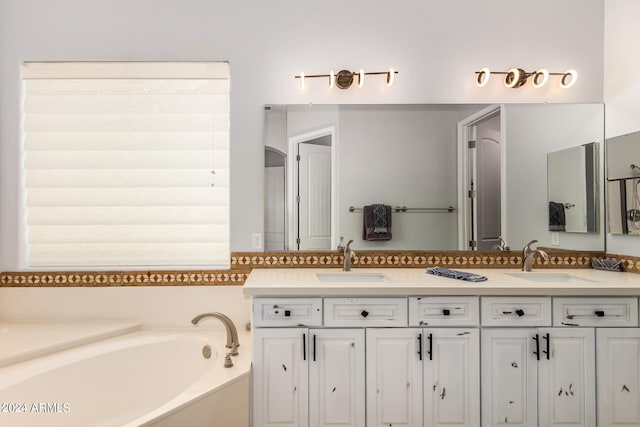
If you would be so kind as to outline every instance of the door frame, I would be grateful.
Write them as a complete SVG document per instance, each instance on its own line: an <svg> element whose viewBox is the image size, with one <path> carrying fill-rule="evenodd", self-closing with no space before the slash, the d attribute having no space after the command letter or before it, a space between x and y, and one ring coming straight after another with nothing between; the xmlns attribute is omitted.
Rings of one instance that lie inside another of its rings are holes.
<svg viewBox="0 0 640 427"><path fill-rule="evenodd" d="M338 215L337 206L337 147L336 126L328 126L312 131L293 136L288 138L288 154L286 164L287 183L286 196L287 237L286 239L288 251L296 247L296 236L298 229L298 213L296 208L295 195L298 194L298 179L297 162L296 158L298 154L297 144L302 143L322 137L330 135L331 141L331 248L337 246Z"/></svg>
<svg viewBox="0 0 640 427"><path fill-rule="evenodd" d="M500 114L500 165L501 235L507 242L506 215L507 210L506 201L506 148L505 109L503 104L492 104L458 122L457 127L457 158L458 204L458 250L469 250L468 243L471 239L470 210L468 194L469 170L470 157L468 147L468 141L471 136L473 126L497 112Z"/></svg>

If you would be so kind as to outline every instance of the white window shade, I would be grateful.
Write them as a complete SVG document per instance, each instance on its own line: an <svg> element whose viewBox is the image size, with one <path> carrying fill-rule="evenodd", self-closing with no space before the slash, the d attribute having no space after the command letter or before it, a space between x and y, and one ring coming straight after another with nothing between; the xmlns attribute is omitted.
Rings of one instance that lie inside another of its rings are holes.
<svg viewBox="0 0 640 427"><path fill-rule="evenodd" d="M23 67L24 97L24 128L27 247L27 264L31 267L176 267L229 268L229 72L227 63L25 63Z"/></svg>

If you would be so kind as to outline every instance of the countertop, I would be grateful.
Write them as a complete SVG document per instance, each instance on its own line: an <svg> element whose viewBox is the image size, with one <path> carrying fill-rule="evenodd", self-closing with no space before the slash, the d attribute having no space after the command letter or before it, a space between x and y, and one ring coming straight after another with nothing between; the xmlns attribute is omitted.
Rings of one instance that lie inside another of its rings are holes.
<svg viewBox="0 0 640 427"><path fill-rule="evenodd" d="M358 296L457 295L506 295L593 296L640 296L640 274L606 271L590 269L539 269L529 273L522 272L518 269L466 269L456 268L456 270L487 276L487 281L475 283L427 274L424 268L394 268L384 269L378 268L356 269L346 273L339 269L287 268L281 269L267 268L265 269L253 269L243 287L243 293L253 296ZM384 275L384 281L369 282L363 275L379 275ZM329 273L333 281L323 282L318 278L317 273ZM348 281L354 278L364 281Z"/></svg>

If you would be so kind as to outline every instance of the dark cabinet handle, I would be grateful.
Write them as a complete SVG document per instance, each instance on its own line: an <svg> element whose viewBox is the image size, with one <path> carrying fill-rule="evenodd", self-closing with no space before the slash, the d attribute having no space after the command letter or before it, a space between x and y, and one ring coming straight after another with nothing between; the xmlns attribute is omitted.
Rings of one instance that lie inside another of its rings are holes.
<svg viewBox="0 0 640 427"><path fill-rule="evenodd" d="M363 311L360 313L362 317L366 318L369 314L369 312L365 310L361 310Z"/></svg>
<svg viewBox="0 0 640 427"><path fill-rule="evenodd" d="M432 356L433 339L432 334L429 334L428 337L429 345L428 350L429 360L432 360L433 354Z"/></svg>
<svg viewBox="0 0 640 427"><path fill-rule="evenodd" d="M450 310L448 309L443 309L442 311L444 316L449 316L450 314Z"/></svg>
<svg viewBox="0 0 640 427"><path fill-rule="evenodd" d="M303 336L303 360L307 361L306 360L306 334L303 333L302 338Z"/></svg>
<svg viewBox="0 0 640 427"><path fill-rule="evenodd" d="M284 315L286 317L290 317L291 315L291 311L289 310L285 310Z"/></svg>
<svg viewBox="0 0 640 427"><path fill-rule="evenodd" d="M418 353L419 359L421 362L423 358L422 351L422 333L420 333L417 338L418 340Z"/></svg>
<svg viewBox="0 0 640 427"><path fill-rule="evenodd" d="M537 334L534 335L533 339L535 342L535 351L532 353L535 355L537 360L540 360L540 356L539 351L540 351L539 344L539 335Z"/></svg>
<svg viewBox="0 0 640 427"><path fill-rule="evenodd" d="M518 310L515 310L515 313L520 317L524 316L525 314L524 310L520 309L516 309Z"/></svg>
<svg viewBox="0 0 640 427"><path fill-rule="evenodd" d="M548 333L543 336L544 337L542 338L546 340L546 350L543 350L543 352L546 356L546 360L550 360L550 334Z"/></svg>
<svg viewBox="0 0 640 427"><path fill-rule="evenodd" d="M315 363L316 359L316 336L314 333L313 338L313 360Z"/></svg>
<svg viewBox="0 0 640 427"><path fill-rule="evenodd" d="M595 315L598 317L604 317L605 314L604 311L600 310L596 310L598 311L595 311Z"/></svg>

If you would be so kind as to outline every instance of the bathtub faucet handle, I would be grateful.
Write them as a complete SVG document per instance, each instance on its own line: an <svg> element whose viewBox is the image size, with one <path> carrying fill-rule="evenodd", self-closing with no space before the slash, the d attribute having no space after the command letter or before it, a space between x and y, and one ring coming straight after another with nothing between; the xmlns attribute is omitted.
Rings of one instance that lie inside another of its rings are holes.
<svg viewBox="0 0 640 427"><path fill-rule="evenodd" d="M238 338L237 330L234 323L230 318L225 315L221 313L216 312L214 313L207 313L199 315L192 319L191 323L196 327L204 318L215 318L219 320L224 324L227 334L227 340L226 347L232 350L228 353L233 356L238 355L238 347L240 346Z"/></svg>
<svg viewBox="0 0 640 427"><path fill-rule="evenodd" d="M224 368L230 368L234 366L233 362L231 358L231 353L227 353L225 356L224 363Z"/></svg>

